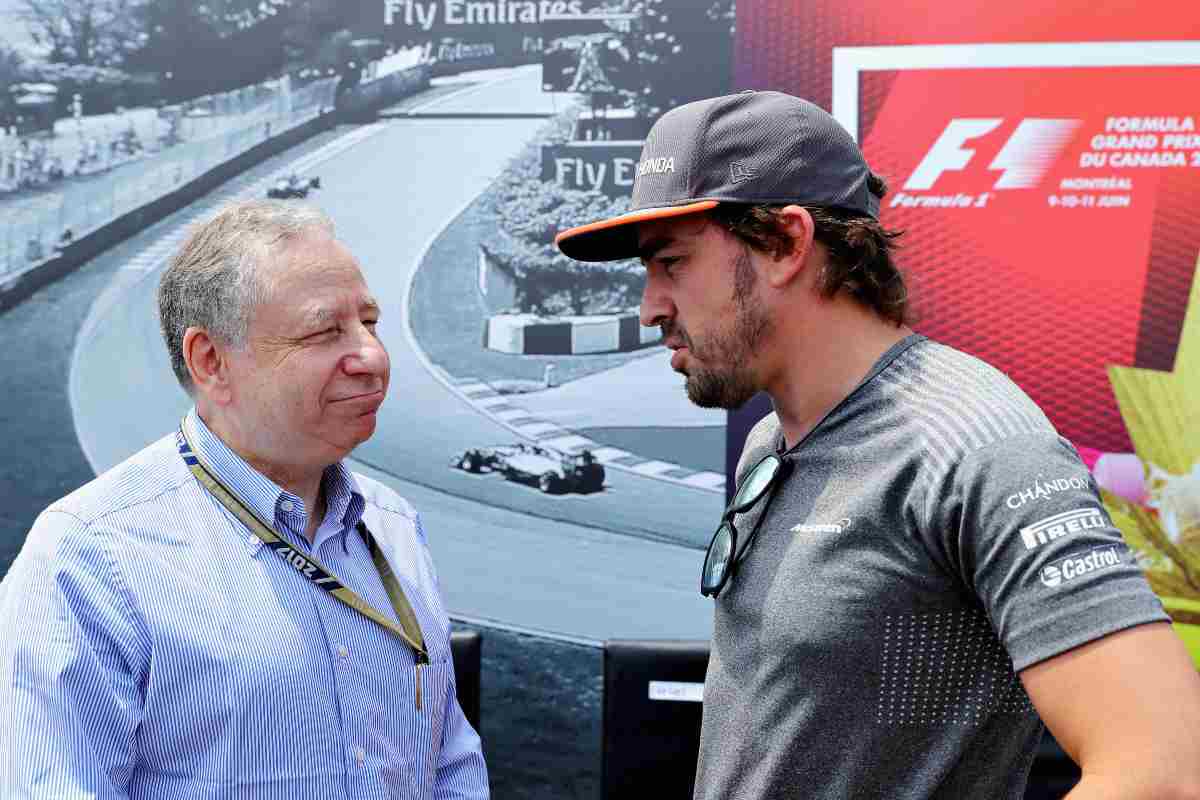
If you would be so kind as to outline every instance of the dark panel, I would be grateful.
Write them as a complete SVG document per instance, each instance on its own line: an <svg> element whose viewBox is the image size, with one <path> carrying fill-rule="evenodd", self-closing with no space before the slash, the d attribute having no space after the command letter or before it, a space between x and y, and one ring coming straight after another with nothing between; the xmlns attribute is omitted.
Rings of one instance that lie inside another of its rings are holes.
<svg viewBox="0 0 1200 800"><path fill-rule="evenodd" d="M650 700L649 685L651 681L703 683L707 667L709 647L704 641L651 641L611 640L604 645L604 709L602 721L602 800L613 800L637 797L688 798L692 796L699 742L702 704L694 701Z"/></svg>
<svg viewBox="0 0 1200 800"><path fill-rule="evenodd" d="M553 355L563 355L570 354L572 341L571 328L570 323L539 324L524 329L524 354Z"/></svg>
<svg viewBox="0 0 1200 800"><path fill-rule="evenodd" d="M619 322L619 349L624 352L631 351L640 347L640 335L641 325L639 319L633 315L626 317L622 317Z"/></svg>
<svg viewBox="0 0 1200 800"><path fill-rule="evenodd" d="M450 640L456 683L456 697L467 719L475 730L479 732L480 714L481 642L482 638L481 633L475 630L459 630L451 632Z"/></svg>

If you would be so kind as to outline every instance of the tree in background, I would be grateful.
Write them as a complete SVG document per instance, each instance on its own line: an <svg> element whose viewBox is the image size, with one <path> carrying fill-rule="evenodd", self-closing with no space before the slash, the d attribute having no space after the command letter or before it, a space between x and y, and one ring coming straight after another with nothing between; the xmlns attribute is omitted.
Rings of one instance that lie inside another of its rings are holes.
<svg viewBox="0 0 1200 800"><path fill-rule="evenodd" d="M623 86L635 86L622 92L647 127L664 112L678 105L729 91L732 84L735 0L624 0L621 11L637 15L627 31L619 34L620 39L634 54L631 79L618 82Z"/></svg>
<svg viewBox="0 0 1200 800"><path fill-rule="evenodd" d="M137 23L145 35L143 46L127 56L128 69L156 76L159 81L162 101L172 103L189 96L205 93L209 88L205 80L195 81L193 74L204 71L203 62L215 56L221 49L222 33L228 33L215 9L207 4L186 0L151 0L140 3L135 13ZM220 63L236 60L227 55Z"/></svg>
<svg viewBox="0 0 1200 800"><path fill-rule="evenodd" d="M354 51L347 23L353 12L336 0L18 0L21 17L41 51L34 61L124 70L131 89L122 95L171 103L263 82L287 72L304 78L344 70ZM83 98L89 111L105 104L104 98L94 95ZM83 81L85 93L97 81ZM74 87L59 94L69 99Z"/></svg>
<svg viewBox="0 0 1200 800"><path fill-rule="evenodd" d="M247 30L275 17L284 10L297 4L291 0L213 0L209 5L214 6L223 24L236 31Z"/></svg>
<svg viewBox="0 0 1200 800"><path fill-rule="evenodd" d="M510 186L497 203L499 214L499 235L486 247L489 253L515 280L519 310L545 314L569 313L576 315L613 311L631 306L640 290L640 269L630 262L583 263L564 256L554 244L554 237L560 231L587 221L613 216L622 212L627 205L625 201L612 199L601 193L567 190L549 182L534 181Z"/></svg>
<svg viewBox="0 0 1200 800"><path fill-rule="evenodd" d="M134 17L142 34L142 45L127 58L129 70L153 75L160 82L163 101L174 103L187 98L229 90L275 77L284 71L285 51L282 45L284 33L297 7L312 0L153 0L139 0Z"/></svg>
<svg viewBox="0 0 1200 800"><path fill-rule="evenodd" d="M126 59L129 71L151 73L161 82L163 99L171 103L198 96L226 91L291 73L327 74L329 69L336 69L345 50L338 32L344 32L346 10L333 0L136 0L135 18L142 33L142 45ZM59 2L88 2L92 0L55 0Z"/></svg>
<svg viewBox="0 0 1200 800"><path fill-rule="evenodd" d="M6 127L15 125L17 115L19 111L14 101L13 94L6 89L29 79L28 66L25 59L20 52L4 43L0 42L0 90L0 122L0 126Z"/></svg>
<svg viewBox="0 0 1200 800"><path fill-rule="evenodd" d="M35 64L28 67L33 80L51 84L58 88L58 101L57 116L69 116L71 112L70 105L74 95L79 94L84 107L89 114L108 113L119 107L131 107L151 103L157 95L158 89L156 83L147 77L131 75L118 68L52 62Z"/></svg>
<svg viewBox="0 0 1200 800"><path fill-rule="evenodd" d="M88 113L104 113L120 106L144 104L157 96L159 90L152 79L132 75L123 68L127 59L147 38L140 27L136 11L141 0L22 0L18 15L26 22L31 39L45 51L41 57L8 56L9 70L20 60L19 80L52 84L58 91L56 101L34 127L45 127L58 117L69 115L74 94L80 94ZM8 81L0 78L0 85L9 86Z"/></svg>
<svg viewBox="0 0 1200 800"><path fill-rule="evenodd" d="M326 0L98 0L18 0L18 14L40 51L32 60L61 67L76 66L123 70L133 90L123 93L138 100L148 97L171 101L257 82L280 73L284 55L280 45L284 15L294 5L306 5ZM87 93L90 88L103 89L99 84L114 78L98 73L95 80L87 78L75 81ZM105 104L106 97L96 94L84 98L89 111Z"/></svg>
<svg viewBox="0 0 1200 800"><path fill-rule="evenodd" d="M311 67L323 74L340 71L355 54L351 43L354 37L346 27L346 13L336 0L298 0L289 14L289 21L283 32L282 40L286 68L290 71Z"/></svg>
<svg viewBox="0 0 1200 800"><path fill-rule="evenodd" d="M566 141L574 124L573 113L555 120L553 129L538 136L510 163L495 185L492 208L497 230L483 249L514 279L519 311L543 314L584 314L610 312L636 305L644 282L643 270L635 261L584 263L565 257L554 244L555 234L570 227L623 213L627 209L628 199L612 199L601 193L570 190L540 179L541 145Z"/></svg>
<svg viewBox="0 0 1200 800"><path fill-rule="evenodd" d="M135 17L135 0L22 0L18 15L26 22L31 36L38 45L46 49L47 61L69 64L108 67L120 65L129 51L138 47L144 41L142 32L137 28Z"/></svg>

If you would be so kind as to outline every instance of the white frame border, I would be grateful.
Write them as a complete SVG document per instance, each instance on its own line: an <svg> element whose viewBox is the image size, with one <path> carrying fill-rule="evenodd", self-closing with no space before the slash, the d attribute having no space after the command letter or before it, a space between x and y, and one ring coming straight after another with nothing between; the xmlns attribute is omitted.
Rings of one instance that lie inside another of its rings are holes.
<svg viewBox="0 0 1200 800"><path fill-rule="evenodd" d="M1120 42L1042 43L833 47L832 115L848 130L856 142L859 137L859 77L862 72L910 69L1013 68L1032 67L1200 66L1200 41L1124 41Z"/></svg>

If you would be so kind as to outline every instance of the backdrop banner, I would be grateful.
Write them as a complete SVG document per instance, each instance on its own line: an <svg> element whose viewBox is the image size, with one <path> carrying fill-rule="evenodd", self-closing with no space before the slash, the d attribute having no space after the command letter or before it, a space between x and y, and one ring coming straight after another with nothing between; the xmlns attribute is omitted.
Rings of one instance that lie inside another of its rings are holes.
<svg viewBox="0 0 1200 800"><path fill-rule="evenodd" d="M1101 18L1073 0L1049 13L1029 2L1026 16L983 3L935 4L917 15L895 4L864 2L851 13L837 3L764 1L739 31L738 84L791 91L828 108L860 142L871 166L890 183L881 211L884 225L906 231L900 255L916 301L918 331L983 358L1008 374L1041 405L1061 433L1073 442L1104 492L1105 504L1200 662L1194 624L1200 621L1200 374L1200 304L1196 278L1200 233L1191 217L1200 197L1200 46L1178 38L1200 24L1200 11L1190 4L1171 3L1171 14L1146 15L1131 2L1119 2ZM768 409L759 401L731 416L728 446L732 462L750 425Z"/></svg>

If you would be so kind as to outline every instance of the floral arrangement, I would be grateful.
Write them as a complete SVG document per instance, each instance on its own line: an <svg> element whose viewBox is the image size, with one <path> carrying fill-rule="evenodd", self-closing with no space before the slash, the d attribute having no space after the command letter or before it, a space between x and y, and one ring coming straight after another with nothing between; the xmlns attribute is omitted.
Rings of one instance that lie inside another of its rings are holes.
<svg viewBox="0 0 1200 800"><path fill-rule="evenodd" d="M1141 565L1152 588L1158 594L1200 666L1200 272L1193 285L1173 372L1111 366L1108 373L1121 413L1136 450L1136 454L1101 454L1080 449L1096 480L1108 510Z"/></svg>

